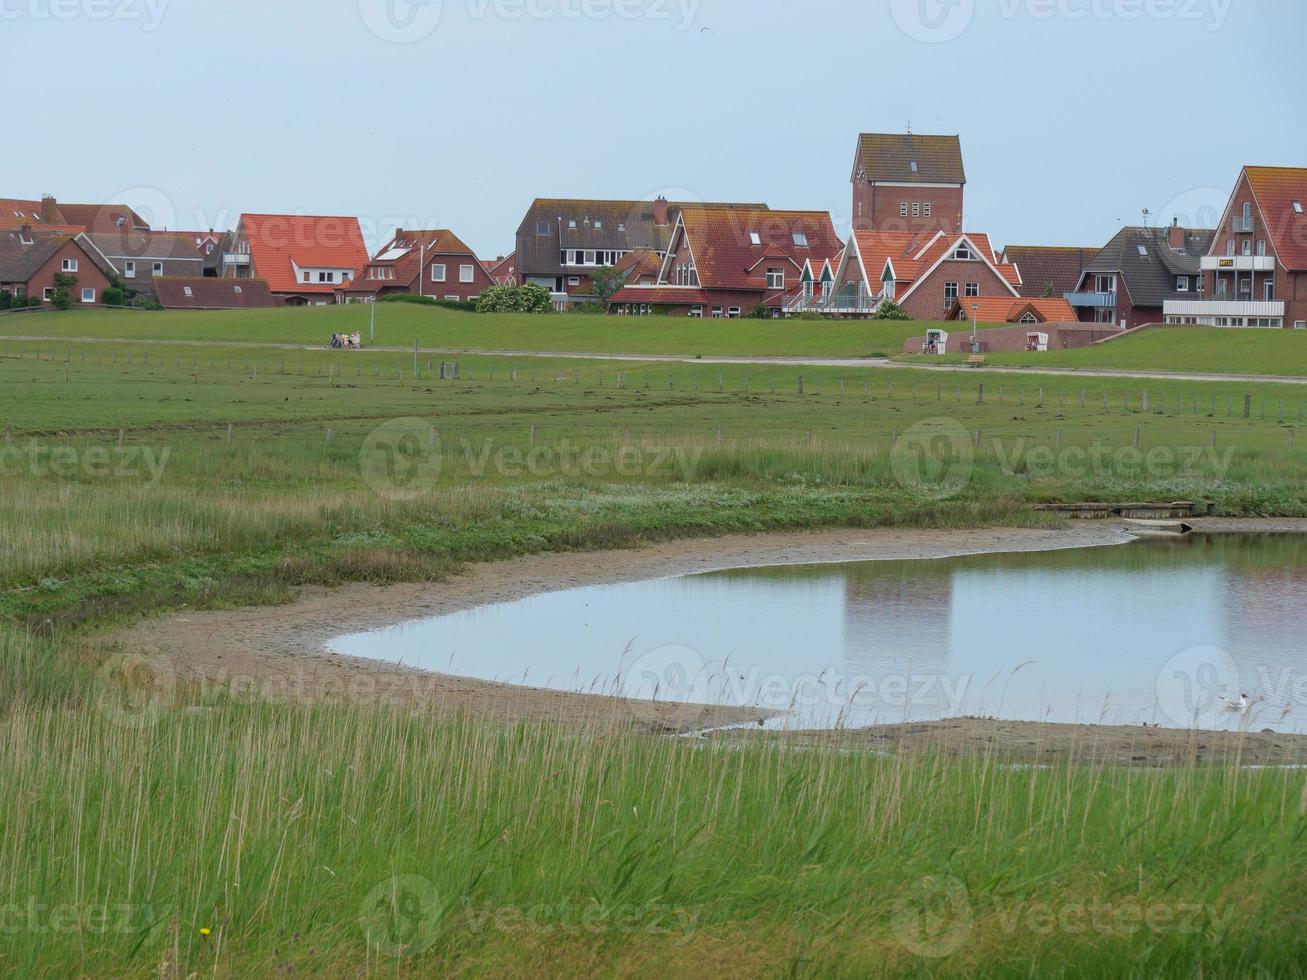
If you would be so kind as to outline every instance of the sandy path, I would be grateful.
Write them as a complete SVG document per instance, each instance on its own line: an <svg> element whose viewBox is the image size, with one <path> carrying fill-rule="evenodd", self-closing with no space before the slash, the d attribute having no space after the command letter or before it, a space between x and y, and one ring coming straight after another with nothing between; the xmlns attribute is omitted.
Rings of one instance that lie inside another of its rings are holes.
<svg viewBox="0 0 1307 980"><path fill-rule="evenodd" d="M566 359L619 362L808 367L883 368L954 373L977 373L977 369L965 364L926 364L895 361L884 357L839 357L768 355L743 356L615 353L452 347L420 347L418 354ZM979 375L1003 374L1217 382L1267 383L1297 385L1307 384L1307 377L1302 376L1097 368L1009 367L986 365ZM0 341L67 343L111 343L195 347L242 348L301 351L326 349L321 345L284 344L272 342L61 337L34 335L0 335ZM362 353L414 354L414 347L367 346Z"/></svg>

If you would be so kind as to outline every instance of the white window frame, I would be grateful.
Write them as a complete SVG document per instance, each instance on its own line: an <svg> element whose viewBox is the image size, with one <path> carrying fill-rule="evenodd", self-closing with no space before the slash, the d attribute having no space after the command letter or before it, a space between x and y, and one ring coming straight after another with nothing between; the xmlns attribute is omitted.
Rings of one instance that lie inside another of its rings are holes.
<svg viewBox="0 0 1307 980"><path fill-rule="evenodd" d="M910 204L906 201L901 201L899 209L900 217L905 219L909 217L909 210Z"/></svg>
<svg viewBox="0 0 1307 980"><path fill-rule="evenodd" d="M459 279L460 283L471 284L474 280L474 266L470 264L460 264Z"/></svg>
<svg viewBox="0 0 1307 980"><path fill-rule="evenodd" d="M580 286L581 282L581 277L577 276L568 276L568 286Z"/></svg>
<svg viewBox="0 0 1307 980"><path fill-rule="evenodd" d="M461 301L461 297L457 295L453 294L445 294L443 300L449 302L457 302Z"/></svg>
<svg viewBox="0 0 1307 980"><path fill-rule="evenodd" d="M712 307L711 318L716 319L723 318L723 308L719 306Z"/></svg>
<svg viewBox="0 0 1307 980"><path fill-rule="evenodd" d="M183 287L184 295L188 297L193 297L193 290L191 286L188 285Z"/></svg>
<svg viewBox="0 0 1307 980"><path fill-rule="evenodd" d="M959 295L959 283L955 281L946 281L944 285L944 294L945 302L949 303L958 299Z"/></svg>
<svg viewBox="0 0 1307 980"><path fill-rule="evenodd" d="M133 261L125 261L124 266L124 278L134 279L136 275L136 263Z"/></svg>
<svg viewBox="0 0 1307 980"><path fill-rule="evenodd" d="M445 282L447 277L447 269L445 264L441 263L433 263L431 266L431 282Z"/></svg>
<svg viewBox="0 0 1307 980"><path fill-rule="evenodd" d="M766 270L767 288L770 290L781 290L785 289L785 273L784 268L770 268Z"/></svg>
<svg viewBox="0 0 1307 980"><path fill-rule="evenodd" d="M160 261L152 262L152 276L162 276L164 273L164 263Z"/></svg>
<svg viewBox="0 0 1307 980"><path fill-rule="evenodd" d="M94 287L82 287L81 294L81 302L84 303L94 304L96 301L96 291Z"/></svg>
<svg viewBox="0 0 1307 980"><path fill-rule="evenodd" d="M1189 292L1189 278L1186 276L1176 276L1176 292Z"/></svg>
<svg viewBox="0 0 1307 980"><path fill-rule="evenodd" d="M806 233L801 231L795 231L792 236L795 247L808 247L809 243Z"/></svg>
<svg viewBox="0 0 1307 980"><path fill-rule="evenodd" d="M932 202L927 201L922 203L922 216L928 218L932 216L933 206Z"/></svg>
<svg viewBox="0 0 1307 980"><path fill-rule="evenodd" d="M61 267L61 271L65 273L74 273L78 272L78 260L73 257L67 257L62 260Z"/></svg>
<svg viewBox="0 0 1307 980"><path fill-rule="evenodd" d="M754 230L749 233L751 245L756 246L761 246L762 243L760 234Z"/></svg>
<svg viewBox="0 0 1307 980"><path fill-rule="evenodd" d="M43 288L42 295L42 302L51 302L53 299L54 287L48 286Z"/></svg>
<svg viewBox="0 0 1307 980"><path fill-rule="evenodd" d="M690 307L689 316L692 318L702 319L704 309L701 304L695 304Z"/></svg>
<svg viewBox="0 0 1307 980"><path fill-rule="evenodd" d="M952 256L954 261L976 261L976 254L966 245L962 245L955 249Z"/></svg>
<svg viewBox="0 0 1307 980"><path fill-rule="evenodd" d="M727 309L727 318L740 318L742 313L741 307L732 306Z"/></svg>

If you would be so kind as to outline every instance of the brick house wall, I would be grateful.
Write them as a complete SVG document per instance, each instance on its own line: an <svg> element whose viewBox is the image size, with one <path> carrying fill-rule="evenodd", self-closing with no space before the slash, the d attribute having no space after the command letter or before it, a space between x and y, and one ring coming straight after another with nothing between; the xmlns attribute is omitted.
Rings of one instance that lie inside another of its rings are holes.
<svg viewBox="0 0 1307 980"><path fill-rule="evenodd" d="M1275 271L1271 274L1258 273L1253 284L1254 300L1263 299L1263 283L1267 275L1272 275L1274 280L1273 300L1285 302L1284 326L1292 328L1297 321L1307 322L1307 273L1288 271L1279 256L1267 222L1284 219L1261 211L1250 187L1247 174L1242 172L1231 197L1228 210L1213 242L1211 254L1223 256L1227 254L1229 244L1233 241L1235 256L1242 255L1245 242L1249 243L1250 254L1257 255L1257 242L1265 242L1265 254L1276 259ZM1242 217L1245 204L1250 206L1254 225L1250 232L1234 231L1233 220ZM1215 273L1207 273L1206 294L1207 298L1215 298ZM1237 276L1227 275L1223 278L1237 290ZM1238 276L1248 277L1248 272Z"/></svg>
<svg viewBox="0 0 1307 980"><path fill-rule="evenodd" d="M93 288L95 292L94 305L102 305L104 290L110 286L108 278L75 241L68 241L27 281L25 293L29 296L44 296L44 290L55 286L55 277L61 274L63 259L76 259L79 270L75 273L67 273L77 279L72 291L73 305L82 305L82 288Z"/></svg>
<svg viewBox="0 0 1307 980"><path fill-rule="evenodd" d="M495 284L483 267L473 256L465 254L428 254L421 278L421 294L439 299L455 298L460 301L470 301ZM460 282L460 268L466 265L472 266L472 281L468 283ZM431 276L434 266L444 265L444 281L434 281ZM419 288L416 282L411 290L399 290L417 293Z"/></svg>
<svg viewBox="0 0 1307 980"><path fill-rule="evenodd" d="M916 232L932 235L940 231L957 235L962 229L964 189L960 186L899 185L879 184L860 180L853 185L853 225L855 229L900 232ZM929 203L931 211L930 217L912 215L914 202L922 210L921 206ZM908 217L904 218L901 213L904 202L908 205Z"/></svg>
<svg viewBox="0 0 1307 980"><path fill-rule="evenodd" d="M897 301L914 320L939 321L944 319L953 300L946 300L945 283L955 282L959 285L957 299L966 305L966 283L979 283L979 296L988 297L1014 295L1004 279L982 261L960 261L951 259L941 263L925 280L916 284L915 290L905 299Z"/></svg>

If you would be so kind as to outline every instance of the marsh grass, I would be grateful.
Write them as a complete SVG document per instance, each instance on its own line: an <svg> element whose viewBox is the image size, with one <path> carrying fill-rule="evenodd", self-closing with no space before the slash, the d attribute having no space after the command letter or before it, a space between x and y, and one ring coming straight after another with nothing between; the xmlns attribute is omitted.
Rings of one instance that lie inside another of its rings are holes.
<svg viewBox="0 0 1307 980"><path fill-rule="evenodd" d="M1045 768L1008 766L999 758L950 759L943 751L888 758L819 744L801 750L774 742L746 745L649 737L621 729L536 723L505 727L440 711L401 711L372 706L277 706L211 697L198 707L172 689L157 716L123 713L101 677L88 688L53 643L2 633L7 662L19 646L63 666L64 697L51 698L60 678L26 679L0 711L0 962L9 975L269 975L280 972L563 976L588 971L734 973L998 975L1297 975L1304 960L1301 893L1307 878L1307 778L1302 771L1196 767L1160 773L1071 762ZM369 948L368 926L395 876L417 876L425 926L396 945ZM921 936L903 916L922 891L940 890L966 900L958 916Z"/></svg>

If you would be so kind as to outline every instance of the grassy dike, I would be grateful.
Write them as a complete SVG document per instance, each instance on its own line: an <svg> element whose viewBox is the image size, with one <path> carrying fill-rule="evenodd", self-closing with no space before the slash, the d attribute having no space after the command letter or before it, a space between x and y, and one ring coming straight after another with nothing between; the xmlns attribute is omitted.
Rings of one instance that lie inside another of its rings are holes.
<svg viewBox="0 0 1307 980"><path fill-rule="evenodd" d="M1307 783L1301 771L1204 767L1152 773L1079 763L1043 770L928 755L888 758L823 748L735 747L559 724L497 725L451 713L332 702L261 704L233 692L180 690L144 710L99 664L104 628L161 610L286 601L300 584L437 580L469 562L539 551L601 548L683 536L782 528L1039 522L1031 503L1087 498L1204 499L1226 514L1307 515L1296 389L1240 384L1149 383L1096 379L1085 389L1057 378L946 378L909 371L803 370L742 367L614 364L520 358L463 358L457 383L404 356L130 344L108 339L92 344L5 343L0 351L0 418L4 419L0 560L0 970L12 975L247 976L284 970L393 975L615 974L976 975L1295 975L1302 971L1301 894L1307 879Z"/></svg>

